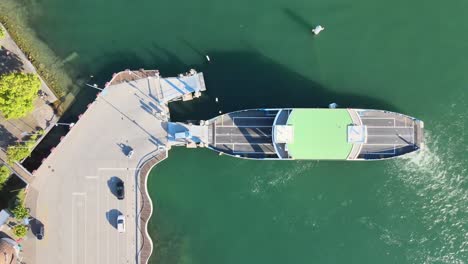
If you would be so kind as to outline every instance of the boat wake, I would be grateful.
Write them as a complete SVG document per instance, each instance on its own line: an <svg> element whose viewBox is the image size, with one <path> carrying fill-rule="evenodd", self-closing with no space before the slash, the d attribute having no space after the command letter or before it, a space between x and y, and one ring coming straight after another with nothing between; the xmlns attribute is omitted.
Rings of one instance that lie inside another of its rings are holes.
<svg viewBox="0 0 468 264"><path fill-rule="evenodd" d="M467 188L468 184L467 172L468 162L464 157L466 150L463 134L463 126L453 125L457 127L445 128L444 134L434 135L428 131L426 133L426 147L418 153L411 154L394 161L389 170L391 177L380 192L386 196L384 200L387 206L398 206L400 215L394 217L399 218L403 224L408 219L415 219L415 225L421 227L411 232L406 240L408 259L411 263L464 263L468 258L468 192ZM400 185L401 191L400 196L387 190L395 190L396 185Z"/></svg>

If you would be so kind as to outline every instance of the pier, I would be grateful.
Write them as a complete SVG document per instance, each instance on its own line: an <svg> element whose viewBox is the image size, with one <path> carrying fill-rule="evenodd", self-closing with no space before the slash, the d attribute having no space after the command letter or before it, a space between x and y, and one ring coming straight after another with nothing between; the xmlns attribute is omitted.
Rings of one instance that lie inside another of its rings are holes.
<svg viewBox="0 0 468 264"><path fill-rule="evenodd" d="M180 100L191 100L200 96L206 89L203 74L192 70L175 77L162 77L158 70L126 70L115 74L89 106L76 123L33 175L33 179L30 187L37 197L28 196L26 202L32 214L46 226L48 243L31 243L30 248L24 248L29 252L36 252L34 263L122 263L147 263L152 250L152 245L146 230L147 222L151 214L151 201L147 195L146 180L151 167L165 159L170 148L181 143L174 138L183 126L170 122L169 103ZM118 200L113 193L114 180L118 178L125 182L126 195L124 200ZM118 214L126 215L126 233L117 233L115 221Z"/></svg>

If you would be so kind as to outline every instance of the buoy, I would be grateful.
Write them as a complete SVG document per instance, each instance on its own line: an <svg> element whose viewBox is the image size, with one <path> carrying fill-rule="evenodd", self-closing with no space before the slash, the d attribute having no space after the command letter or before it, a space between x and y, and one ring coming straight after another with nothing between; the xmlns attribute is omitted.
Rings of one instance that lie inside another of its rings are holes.
<svg viewBox="0 0 468 264"><path fill-rule="evenodd" d="M210 62L210 58L207 54L206 57L206 58L208 62Z"/></svg>
<svg viewBox="0 0 468 264"><path fill-rule="evenodd" d="M319 33L325 29L325 28L320 25L316 26L313 30L312 28L312 32L315 34L313 35L318 35Z"/></svg>
<svg viewBox="0 0 468 264"><path fill-rule="evenodd" d="M215 102L218 102L218 97L216 97L215 100Z"/></svg>

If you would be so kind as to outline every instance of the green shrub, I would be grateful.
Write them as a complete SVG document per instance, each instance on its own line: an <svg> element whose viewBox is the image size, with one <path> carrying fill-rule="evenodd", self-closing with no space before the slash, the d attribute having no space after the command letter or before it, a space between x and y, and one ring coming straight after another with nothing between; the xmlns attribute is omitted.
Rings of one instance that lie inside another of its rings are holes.
<svg viewBox="0 0 468 264"><path fill-rule="evenodd" d="M23 142L16 143L15 145L9 146L8 147L6 152L7 158L7 160L9 164L13 164L14 162L18 162L28 157L31 153L38 139L38 137L44 134L44 130L41 129L32 135L31 135L29 139Z"/></svg>
<svg viewBox="0 0 468 264"><path fill-rule="evenodd" d="M33 74L17 73L11 73L0 76L0 110L6 119L20 118L25 116L34 109L33 103L37 96L41 83L37 75Z"/></svg>
<svg viewBox="0 0 468 264"><path fill-rule="evenodd" d="M16 198L17 204L25 205L24 204L25 202L26 192L24 188L22 189L17 193Z"/></svg>
<svg viewBox="0 0 468 264"><path fill-rule="evenodd" d="M22 144L23 143L17 143L16 145L8 147L6 152L7 156L7 160L9 164L13 164L14 162L18 162L26 158L30 155L32 150L26 143Z"/></svg>
<svg viewBox="0 0 468 264"><path fill-rule="evenodd" d="M22 238L26 236L28 229L28 227L24 225L17 225L13 228L13 232L18 238Z"/></svg>
<svg viewBox="0 0 468 264"><path fill-rule="evenodd" d="M3 186L8 179L11 174L11 172L9 168L4 165L3 165L1 166L0 167L0 189L4 188L3 187Z"/></svg>
<svg viewBox="0 0 468 264"><path fill-rule="evenodd" d="M17 220L21 220L25 218L29 217L29 213L27 208L25 208L23 204L18 204L12 211L13 214Z"/></svg>

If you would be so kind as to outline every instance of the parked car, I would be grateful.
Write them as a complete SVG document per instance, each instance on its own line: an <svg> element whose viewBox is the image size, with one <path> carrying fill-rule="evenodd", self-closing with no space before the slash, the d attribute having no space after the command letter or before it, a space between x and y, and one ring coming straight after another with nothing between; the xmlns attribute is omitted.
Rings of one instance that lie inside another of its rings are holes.
<svg viewBox="0 0 468 264"><path fill-rule="evenodd" d="M129 159L132 158L132 157L134 153L134 151L132 150L130 150L127 155L127 156Z"/></svg>
<svg viewBox="0 0 468 264"><path fill-rule="evenodd" d="M36 237L38 240L42 240L44 236L44 227L42 224L39 228L38 233L37 231Z"/></svg>
<svg viewBox="0 0 468 264"><path fill-rule="evenodd" d="M116 193L117 197L119 200L123 200L125 198L125 194L124 183L122 180L119 180L116 184Z"/></svg>
<svg viewBox="0 0 468 264"><path fill-rule="evenodd" d="M121 214L117 218L117 229L119 233L121 233L125 232L125 216Z"/></svg>

